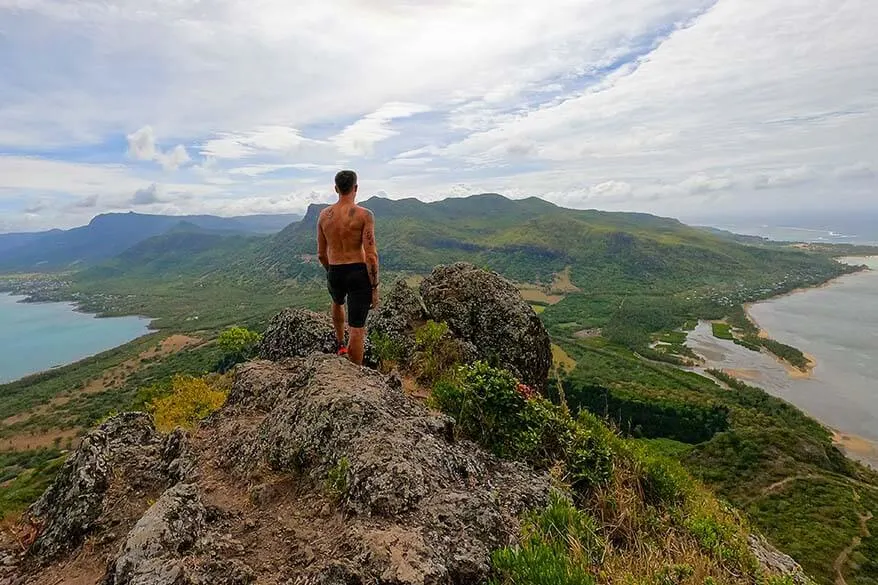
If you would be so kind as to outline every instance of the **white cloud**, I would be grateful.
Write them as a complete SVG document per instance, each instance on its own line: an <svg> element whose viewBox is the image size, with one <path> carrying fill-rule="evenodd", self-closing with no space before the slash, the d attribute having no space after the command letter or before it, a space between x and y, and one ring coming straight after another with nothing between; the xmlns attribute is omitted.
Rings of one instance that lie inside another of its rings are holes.
<svg viewBox="0 0 878 585"><path fill-rule="evenodd" d="M186 148L182 145L178 145L166 152L162 152L156 145L156 138L152 127L147 125L132 133L127 135L128 147L128 155L134 159L144 161L157 161L165 170L174 171L191 160Z"/></svg>
<svg viewBox="0 0 878 585"><path fill-rule="evenodd" d="M165 170L176 170L183 165L191 161L191 159L187 151L183 145L178 145L167 152L159 154L157 158L158 161Z"/></svg>
<svg viewBox="0 0 878 585"><path fill-rule="evenodd" d="M817 173L812 169L806 166L784 169L757 177L753 184L756 189L767 189L788 187L800 185L817 179Z"/></svg>
<svg viewBox="0 0 878 585"><path fill-rule="evenodd" d="M834 173L837 178L844 179L870 179L876 177L878 174L872 166L866 163L854 163L856 164L847 165L837 168Z"/></svg>
<svg viewBox="0 0 878 585"><path fill-rule="evenodd" d="M133 158L139 160L153 160L157 152L155 144L155 135L151 126L145 126L127 136L128 146L128 154Z"/></svg>
<svg viewBox="0 0 878 585"><path fill-rule="evenodd" d="M621 181L611 180L595 185L589 189L590 196L597 198L603 198L616 199L623 198L631 194L633 190L632 186L628 183Z"/></svg>
<svg viewBox="0 0 878 585"><path fill-rule="evenodd" d="M234 134L222 134L204 143L201 151L203 155L221 159L239 159L267 153L278 154L287 154L295 151L306 141L297 129L281 126L264 126L250 132Z"/></svg>
<svg viewBox="0 0 878 585"><path fill-rule="evenodd" d="M400 131L391 127L391 123L395 120L407 118L420 113L428 112L430 108L424 105L396 102L383 105L379 109L348 126L341 132L331 139L338 147L341 152L348 155L368 156L372 154L375 144L397 135Z"/></svg>

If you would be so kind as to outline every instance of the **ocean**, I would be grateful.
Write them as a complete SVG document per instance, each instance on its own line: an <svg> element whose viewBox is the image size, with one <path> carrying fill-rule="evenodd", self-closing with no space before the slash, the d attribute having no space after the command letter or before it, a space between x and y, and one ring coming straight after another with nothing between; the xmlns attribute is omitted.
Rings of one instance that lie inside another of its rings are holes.
<svg viewBox="0 0 878 585"><path fill-rule="evenodd" d="M20 297L0 293L0 384L60 365L65 365L123 344L147 333L149 320L137 317L97 318L92 315L76 312L74 305L67 303L19 303Z"/></svg>
<svg viewBox="0 0 878 585"><path fill-rule="evenodd" d="M713 338L709 324L703 323L689 336L689 345L698 353L707 358L708 366L725 370L797 406L844 436L839 438L849 454L878 468L878 257L846 259L849 263L869 265L873 270L842 277L823 287L802 291L753 305L749 311L752 319L774 339L796 347L814 358L816 365L810 376L791 376L787 368L768 355L752 352L730 342Z"/></svg>

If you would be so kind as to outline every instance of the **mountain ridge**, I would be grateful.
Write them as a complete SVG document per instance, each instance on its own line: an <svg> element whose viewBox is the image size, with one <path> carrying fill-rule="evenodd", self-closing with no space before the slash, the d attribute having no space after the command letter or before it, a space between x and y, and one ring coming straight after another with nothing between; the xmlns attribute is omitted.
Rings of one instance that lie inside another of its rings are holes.
<svg viewBox="0 0 878 585"><path fill-rule="evenodd" d="M89 265L114 257L134 245L173 229L181 222L187 222L201 229L232 234L270 234L299 219L299 215L292 214L241 216L224 218L210 215L185 215L177 216L144 214L130 212L101 214L94 217L87 225L65 230L53 230L23 234L0 234L0 271L32 271L63 270Z"/></svg>

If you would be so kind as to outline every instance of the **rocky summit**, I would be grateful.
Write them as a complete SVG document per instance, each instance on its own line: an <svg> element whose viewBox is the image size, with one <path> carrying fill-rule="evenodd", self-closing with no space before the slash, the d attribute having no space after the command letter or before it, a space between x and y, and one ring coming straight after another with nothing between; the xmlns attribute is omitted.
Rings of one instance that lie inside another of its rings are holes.
<svg viewBox="0 0 878 585"><path fill-rule="evenodd" d="M341 358L317 353L305 358L252 362L240 367L226 406L211 416L191 438L179 431L163 438L156 433L147 415L132 413L115 416L88 435L60 472L54 484L32 508L28 520L41 531L16 568L19 583L50 584L63 577L71 582L128 585L299 583L331 585L370 583L404 584L477 583L488 577L490 552L517 539L519 515L546 502L550 480L520 463L497 460L470 442L455 440L451 420L404 395L394 380Z"/></svg>
<svg viewBox="0 0 878 585"><path fill-rule="evenodd" d="M370 314L368 325L370 335L383 334L400 348L402 361L410 359L415 346L415 328L429 320L446 323L463 361L482 360L509 370L521 381L538 390L545 390L552 359L549 335L531 306L523 300L514 284L495 273L479 269L468 263L458 263L448 266L438 266L420 285L418 292L401 280L392 285L386 293L380 308ZM293 357L304 357L314 352L335 353L335 344L331 321L328 316L301 309L289 309L276 316L269 325L260 348L260 357L274 360ZM377 359L371 341L367 339L365 365L375 366Z"/></svg>

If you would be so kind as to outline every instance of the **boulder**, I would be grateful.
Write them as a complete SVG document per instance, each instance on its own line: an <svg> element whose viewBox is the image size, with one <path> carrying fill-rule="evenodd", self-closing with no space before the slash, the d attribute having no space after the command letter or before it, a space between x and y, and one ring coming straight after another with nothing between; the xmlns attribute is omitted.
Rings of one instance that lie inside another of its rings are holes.
<svg viewBox="0 0 878 585"><path fill-rule="evenodd" d="M807 585L814 582L804 573L802 568L794 559L778 550L766 541L764 537L755 533L748 535L748 546L763 570L770 575L783 577L798 585Z"/></svg>
<svg viewBox="0 0 878 585"><path fill-rule="evenodd" d="M124 413L111 418L84 437L79 448L62 466L55 480L38 501L31 506L25 516L26 522L39 528L39 534L28 552L40 562L47 562L75 548L98 526L100 518L111 504L105 497L115 476L124 468L136 470L128 487L133 491L158 489L167 483L167 472L172 462L177 476L188 468L180 458L183 451L180 437L176 437L177 448L169 447L165 453L165 441L156 433L151 418L143 413ZM163 460L163 453L174 460Z"/></svg>
<svg viewBox="0 0 878 585"><path fill-rule="evenodd" d="M335 353L337 348L333 325L331 319L328 315L303 309L286 309L273 318L265 332L259 348L259 356L265 359L277 360L295 357L304 357L314 352Z"/></svg>
<svg viewBox="0 0 878 585"><path fill-rule="evenodd" d="M384 336L400 350L400 362L407 363L411 358L415 347L414 330L428 319L424 306L417 294L403 279L397 280L382 299L379 308L370 313L367 323L367 327L370 337L376 334Z"/></svg>
<svg viewBox="0 0 878 585"><path fill-rule="evenodd" d="M332 321L329 315L304 309L295 309L287 308L273 318L265 332L259 347L259 356L264 359L276 360L307 356L313 353L335 354L338 350ZM366 338L364 350L364 365L368 367L377 366L370 339Z"/></svg>
<svg viewBox="0 0 878 585"><path fill-rule="evenodd" d="M179 484L166 491L146 512L128 534L122 550L104 583L108 585L175 585L189 581L185 578L186 568L180 557L194 546L204 528L206 513L195 486L191 484Z"/></svg>
<svg viewBox="0 0 878 585"><path fill-rule="evenodd" d="M303 475L320 487L334 476L342 505L349 516L347 531L357 537L337 547L353 551L370 551L365 557L325 559L344 563L354 573L343 578L352 583L382 582L417 585L480 582L489 576L490 551L517 539L518 518L524 511L544 505L550 486L548 477L520 463L499 460L466 441L455 442L451 420L399 392L381 374L360 368L340 357L315 354L305 359L281 363L255 362L240 370L231 396L243 397L228 407L243 418L254 407L269 413L257 426L218 432L220 453L216 458L233 476L245 478L281 474ZM339 565L314 566L316 582L337 582Z"/></svg>
<svg viewBox="0 0 878 585"><path fill-rule="evenodd" d="M453 333L474 346L481 359L510 370L524 383L540 390L545 390L552 358L549 335L537 315L512 283L495 273L486 271L466 263L458 263L450 266L439 266L420 284L420 293L427 311L433 320L446 322Z"/></svg>

